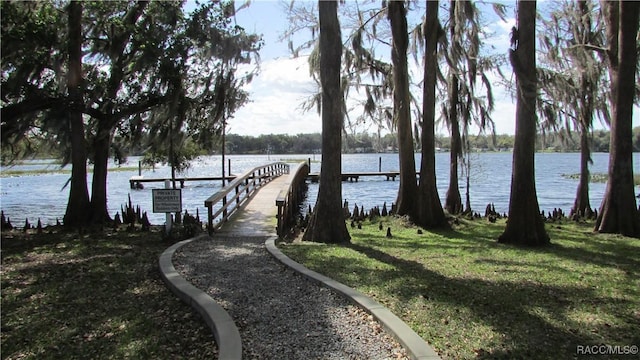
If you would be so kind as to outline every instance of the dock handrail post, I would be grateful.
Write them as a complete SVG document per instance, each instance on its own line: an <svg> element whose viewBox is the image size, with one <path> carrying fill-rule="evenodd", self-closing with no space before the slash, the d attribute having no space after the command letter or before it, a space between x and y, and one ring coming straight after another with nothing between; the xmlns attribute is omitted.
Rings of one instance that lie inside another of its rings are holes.
<svg viewBox="0 0 640 360"><path fill-rule="evenodd" d="M170 232L172 227L172 215L170 212L166 212L166 217L165 228L167 236ZM171 189L171 181L169 180L165 180L164 185L165 185L165 189Z"/></svg>
<svg viewBox="0 0 640 360"><path fill-rule="evenodd" d="M141 161L138 161L138 176L142 176L141 175L142 168Z"/></svg>
<svg viewBox="0 0 640 360"><path fill-rule="evenodd" d="M213 233L213 208L212 210L213 204L206 202L205 205L207 206L208 212L208 223L207 227L209 235L212 235Z"/></svg>
<svg viewBox="0 0 640 360"><path fill-rule="evenodd" d="M226 193L222 199L223 214L223 218L226 220L228 213L226 205L227 204L227 200Z"/></svg>
<svg viewBox="0 0 640 360"><path fill-rule="evenodd" d="M379 172L381 172L381 165L382 159L380 155L379 160Z"/></svg>
<svg viewBox="0 0 640 360"><path fill-rule="evenodd" d="M277 227L276 225L277 231L278 236L282 236L284 226L283 211L284 201L276 201L277 209Z"/></svg>

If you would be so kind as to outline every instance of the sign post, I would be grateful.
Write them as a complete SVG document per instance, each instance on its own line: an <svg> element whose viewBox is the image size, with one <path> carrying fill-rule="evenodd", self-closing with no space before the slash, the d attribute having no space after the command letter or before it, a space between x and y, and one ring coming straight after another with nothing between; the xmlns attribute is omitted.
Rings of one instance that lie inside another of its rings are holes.
<svg viewBox="0 0 640 360"><path fill-rule="evenodd" d="M171 185L170 180L165 180L165 189L152 189L153 213L166 213L166 220L165 227L167 234L170 232L172 225L172 217L171 213L176 212L181 212L182 208L181 189L171 189Z"/></svg>

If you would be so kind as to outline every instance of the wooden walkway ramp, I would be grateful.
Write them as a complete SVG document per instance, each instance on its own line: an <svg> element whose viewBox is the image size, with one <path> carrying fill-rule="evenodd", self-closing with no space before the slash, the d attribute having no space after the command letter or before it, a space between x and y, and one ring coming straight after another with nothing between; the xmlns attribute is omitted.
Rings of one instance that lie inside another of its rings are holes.
<svg viewBox="0 0 640 360"><path fill-rule="evenodd" d="M282 189L286 189L289 183L289 178L293 174L284 174L275 178L263 186L243 205L218 229L215 232L215 236L277 236L277 211L276 200Z"/></svg>

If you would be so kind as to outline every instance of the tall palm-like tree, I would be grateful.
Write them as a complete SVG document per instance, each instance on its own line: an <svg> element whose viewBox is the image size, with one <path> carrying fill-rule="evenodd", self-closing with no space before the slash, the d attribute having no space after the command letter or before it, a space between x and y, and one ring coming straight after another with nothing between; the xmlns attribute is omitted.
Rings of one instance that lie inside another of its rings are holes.
<svg viewBox="0 0 640 360"><path fill-rule="evenodd" d="M458 112L460 101L459 75L458 62L460 57L461 37L457 30L464 24L459 24L458 9L461 7L458 1L452 0L450 3L449 15L450 44L449 49L453 50L448 57L449 63L448 90L449 90L448 109L444 109L443 113L448 115L447 117L450 130L450 159L449 186L446 195L444 208L451 214L459 214L462 210L462 202L459 189L458 168L458 160L462 155L462 143L460 131L460 123L458 117Z"/></svg>
<svg viewBox="0 0 640 360"><path fill-rule="evenodd" d="M459 187L459 159L469 166L469 159L465 157L468 152L464 139L468 138L470 125L475 124L483 131L494 128L491 116L493 109L492 87L486 75L494 66L492 57L479 55L482 44L480 37L481 31L479 11L471 1L451 1L449 11L449 40L444 54L448 67L448 99L443 104L442 115L449 127L451 136L449 185L445 199L445 209L451 214L456 214L463 211ZM485 87L486 95L478 95L477 93L481 87ZM467 210L470 211L470 203L467 190Z"/></svg>
<svg viewBox="0 0 640 360"><path fill-rule="evenodd" d="M343 118L344 101L340 75L342 50L341 33L337 13L337 1L320 1L318 2L320 29L319 42L320 58L320 79L322 87L321 115L322 119L322 159L320 177L320 182L316 204L308 226L303 236L303 240L328 243L344 243L350 241L350 236L347 229L341 202L341 133Z"/></svg>
<svg viewBox="0 0 640 360"><path fill-rule="evenodd" d="M364 88L366 97L362 103L363 113L355 122L371 119L380 127L385 125L390 129L396 128L398 133L399 158L401 175L397 201L397 213L403 215L415 214L417 208L414 196L417 189L415 169L415 150L413 141L411 119L411 95L409 91L409 79L407 61L407 53L409 46L406 3L402 1L387 2L381 9L361 10L356 2L354 12L346 17L352 20L353 29L346 42L349 46L343 46L344 55L342 87L346 95L351 88L358 90ZM290 10L291 28L288 32L288 36L302 29L309 29L313 36L317 31L316 23L307 9L293 6ZM376 57L375 53L376 45L391 47L393 66ZM308 58L312 72L319 67L317 47ZM320 97L316 94L303 104L306 110L318 106ZM386 23L382 23L385 13L389 22L392 40L391 44L387 39ZM290 48L295 56L303 48L310 46L309 41L294 49L290 41ZM393 107L389 106L386 100L393 93Z"/></svg>
<svg viewBox="0 0 640 360"><path fill-rule="evenodd" d="M550 128L568 138L573 128L579 134L581 154L579 183L571 213L580 216L591 217L593 213L589 199L589 165L591 161L591 135L594 117L598 115L607 123L610 117L607 98L609 94L604 85L605 67L600 66L604 56L604 29L593 1L581 0L577 2L564 2L560 9L553 11L548 19L543 21L546 31L541 34L541 43L544 50L542 59L543 65L539 70L541 97L537 103L542 118L541 125L543 129Z"/></svg>
<svg viewBox="0 0 640 360"><path fill-rule="evenodd" d="M394 123L397 127L398 135L400 182L396 203L398 215L414 215L417 208L416 198L417 188L415 158L415 151L413 143L409 87L409 80L407 60L407 53L409 41L407 27L406 10L404 1L390 1L388 5L388 16L391 25L392 37L393 91L393 99Z"/></svg>
<svg viewBox="0 0 640 360"><path fill-rule="evenodd" d="M633 179L632 142L632 118L634 98L636 91L635 81L638 58L637 41L639 22L640 3L633 1L603 1L603 8L605 13L608 50L609 69L611 85L613 116L611 120L611 136L608 174L609 178L596 223L595 229L600 232L609 233L619 233L627 236L640 237L640 212L636 207Z"/></svg>
<svg viewBox="0 0 640 360"><path fill-rule="evenodd" d="M422 147L419 186L416 200L418 204L417 210L411 218L417 225L429 228L445 227L447 224L443 209L439 198L436 184L435 157L435 115L437 68L437 52L438 40L443 33L438 18L438 1L427 1L424 31L425 43L424 68L423 101L421 132L421 141Z"/></svg>
<svg viewBox="0 0 640 360"><path fill-rule="evenodd" d="M534 160L536 129L537 125L536 106L537 87L536 70L535 45L536 1L519 1L517 9L517 27L513 29L514 48L510 50L510 58L516 77L517 93L515 138L513 154L513 162L509 208L509 216L505 230L497 240L502 243L509 243L530 246L540 246L549 244L550 240L546 232L539 208L535 184Z"/></svg>

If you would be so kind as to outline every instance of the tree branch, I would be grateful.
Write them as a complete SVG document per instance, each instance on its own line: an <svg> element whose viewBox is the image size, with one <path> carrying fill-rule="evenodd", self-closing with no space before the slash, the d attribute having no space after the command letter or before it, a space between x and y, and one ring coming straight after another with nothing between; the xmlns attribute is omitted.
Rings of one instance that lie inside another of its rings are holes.
<svg viewBox="0 0 640 360"><path fill-rule="evenodd" d="M568 48L568 49L572 49L580 47L584 47L584 48L595 51L599 53L605 54L609 49L590 44L576 44L569 47Z"/></svg>
<svg viewBox="0 0 640 360"><path fill-rule="evenodd" d="M167 99L167 96L153 96L146 100L138 103L132 104L114 113L114 117L120 119L133 115L147 111L156 106Z"/></svg>
<svg viewBox="0 0 640 360"><path fill-rule="evenodd" d="M5 123L15 121L21 117L31 113L47 110L62 106L66 106L66 99L46 96L39 96L35 97L29 97L20 102L3 106L1 109L1 114L2 122Z"/></svg>

